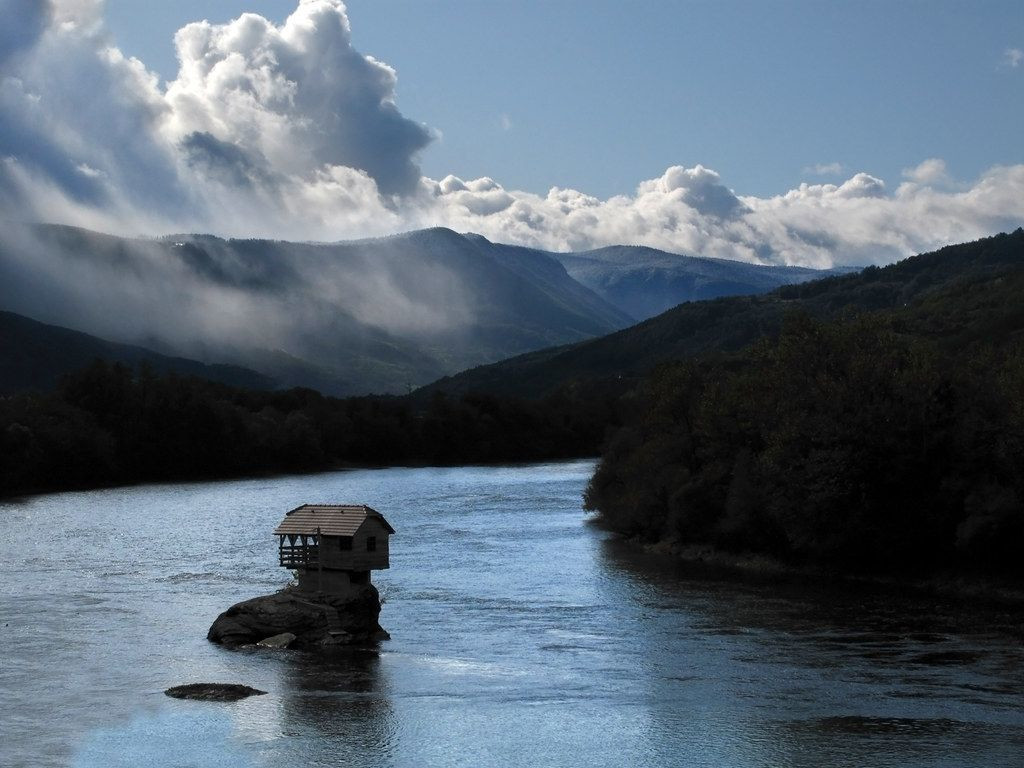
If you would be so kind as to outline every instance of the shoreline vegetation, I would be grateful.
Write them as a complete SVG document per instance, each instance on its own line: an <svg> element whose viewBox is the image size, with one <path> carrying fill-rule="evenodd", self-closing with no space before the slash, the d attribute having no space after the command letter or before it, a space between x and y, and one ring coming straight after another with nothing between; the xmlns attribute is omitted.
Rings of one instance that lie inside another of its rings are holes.
<svg viewBox="0 0 1024 768"><path fill-rule="evenodd" d="M792 296L832 292L842 303L831 316L814 317L796 307L783 318L781 331L734 354L667 363L657 368L637 390L635 414L611 438L585 494L585 504L608 530L648 543L677 542L726 552L765 555L792 567L912 580L951 574L1024 581L1024 333L1024 232L945 249L860 275L787 288L778 294ZM917 284L931 285L877 311L862 311L856 293L882 294Z"/></svg>
<svg viewBox="0 0 1024 768"><path fill-rule="evenodd" d="M789 568L911 581L948 576L1024 584L1024 260L1024 229L851 274L778 289L753 303L741 297L679 308L620 333L572 347L560 356L537 355L481 369L484 381L499 371L532 383L534 393L517 396L488 391L453 394L432 387L408 396L330 398L312 390L256 391L99 361L63 379L56 390L0 397L0 496L130 483L216 479L335 469L343 465L440 466L548 461L602 455L584 497L602 527L649 546L717 554L712 559L763 557ZM683 356L669 351L634 377L614 374L623 355L655 359L657 346L677 350L689 332L700 334L702 351ZM737 327L761 329L751 344L736 346ZM572 376L572 349L587 352L586 368ZM679 314L706 317L698 326L678 325Z"/></svg>
<svg viewBox="0 0 1024 768"><path fill-rule="evenodd" d="M644 540L708 544L724 551L762 553L794 565L824 566L848 572L926 574L949 569L1024 576L1019 544L1024 540L1024 407L1024 346L1018 341L1003 349L943 349L895 329L893 317L862 317L846 322L822 323L797 314L787 319L781 336L729 361L673 363L658 370L644 386L639 416L618 431L609 443L585 494L585 503L610 530Z"/></svg>
<svg viewBox="0 0 1024 768"><path fill-rule="evenodd" d="M64 378L52 392L25 392L0 398L0 498L31 494L157 482L196 481L307 473L368 466L444 466L532 462L597 456L607 428L618 422L612 397L584 395L578 387L536 400L470 395L452 397L440 392L422 400L397 396L327 397L313 390L255 391L171 373L157 374L145 364L135 368L99 360Z"/></svg>

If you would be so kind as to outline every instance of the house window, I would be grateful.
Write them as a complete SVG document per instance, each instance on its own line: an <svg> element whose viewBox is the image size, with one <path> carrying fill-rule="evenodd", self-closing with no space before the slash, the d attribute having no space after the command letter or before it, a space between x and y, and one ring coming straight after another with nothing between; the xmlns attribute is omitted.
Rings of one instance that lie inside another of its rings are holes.
<svg viewBox="0 0 1024 768"><path fill-rule="evenodd" d="M352 551L352 537L339 537L339 549L342 551Z"/></svg>
<svg viewBox="0 0 1024 768"><path fill-rule="evenodd" d="M376 537L371 536L367 538L366 543L366 551L371 552L376 551Z"/></svg>

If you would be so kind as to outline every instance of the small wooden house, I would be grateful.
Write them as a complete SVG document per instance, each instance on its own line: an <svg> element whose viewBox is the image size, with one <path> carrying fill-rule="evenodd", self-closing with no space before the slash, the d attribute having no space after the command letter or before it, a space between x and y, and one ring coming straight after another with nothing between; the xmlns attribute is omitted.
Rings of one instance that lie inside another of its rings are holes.
<svg viewBox="0 0 1024 768"><path fill-rule="evenodd" d="M289 511L273 533L279 537L279 560L281 566L297 571L299 588L306 591L330 593L343 596L370 582L370 570L389 568L389 536L396 532L380 513L366 505L348 505L306 504Z"/></svg>

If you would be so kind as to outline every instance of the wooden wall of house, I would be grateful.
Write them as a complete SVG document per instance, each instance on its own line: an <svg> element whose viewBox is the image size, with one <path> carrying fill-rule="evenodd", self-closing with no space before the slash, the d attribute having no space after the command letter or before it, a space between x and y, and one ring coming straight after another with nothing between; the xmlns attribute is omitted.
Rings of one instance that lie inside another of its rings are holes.
<svg viewBox="0 0 1024 768"><path fill-rule="evenodd" d="M349 551L340 549L339 537L324 536L321 551L321 559L323 567L358 571L389 568L389 533L385 526L376 518L368 517L363 523L352 538L352 549ZM367 551L367 540L370 536L376 538L376 551L371 552Z"/></svg>
<svg viewBox="0 0 1024 768"><path fill-rule="evenodd" d="M358 596L366 584L372 584L369 571L349 571L333 569L311 569L298 571L298 583L299 589L309 592L325 592L340 597L349 598Z"/></svg>

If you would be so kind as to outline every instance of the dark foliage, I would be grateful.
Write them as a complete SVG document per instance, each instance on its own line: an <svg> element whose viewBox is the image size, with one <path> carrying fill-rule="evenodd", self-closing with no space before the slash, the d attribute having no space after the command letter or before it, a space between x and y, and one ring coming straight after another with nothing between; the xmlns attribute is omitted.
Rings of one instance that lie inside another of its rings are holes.
<svg viewBox="0 0 1024 768"><path fill-rule="evenodd" d="M271 393L247 390L202 380L98 361L75 374L66 376L55 391L0 397L0 495L145 481L213 478L284 472L313 471L349 464L453 464L544 460L597 454L607 425L615 424L613 397L569 387L539 402L475 395L455 399L439 394L425 404L394 397L329 398L306 388Z"/></svg>
<svg viewBox="0 0 1024 768"><path fill-rule="evenodd" d="M962 567L1024 576L1020 549L1024 539L1024 346L1014 331L988 337L981 328L1004 322L977 308L988 303L1018 331L1024 274L977 291L960 285L913 311L872 313L845 320L819 321L802 312L787 317L778 340L763 342L728 362L693 362L664 365L645 381L639 415L612 438L586 493L586 503L612 529L644 539L704 543L730 551L767 553L791 562L851 571L932 571ZM940 329L956 325L955 344Z"/></svg>

